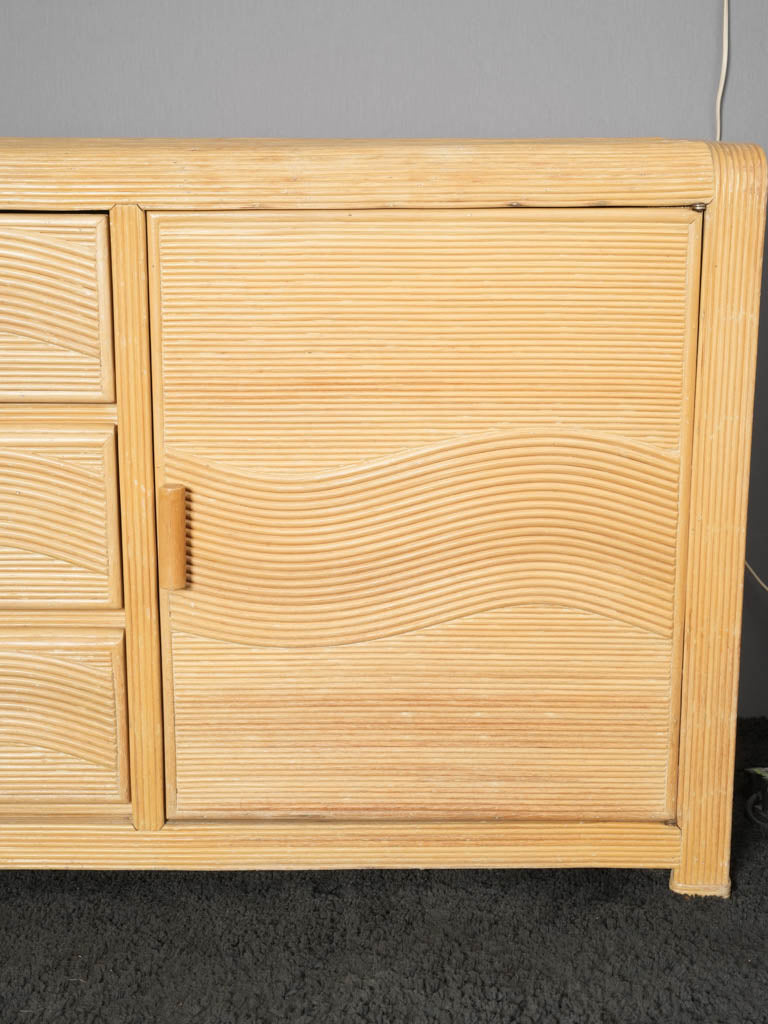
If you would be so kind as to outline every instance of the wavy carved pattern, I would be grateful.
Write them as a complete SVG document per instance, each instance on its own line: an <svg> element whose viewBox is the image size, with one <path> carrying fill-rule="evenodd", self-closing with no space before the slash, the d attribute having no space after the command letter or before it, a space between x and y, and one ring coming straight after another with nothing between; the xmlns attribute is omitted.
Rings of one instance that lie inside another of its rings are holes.
<svg viewBox="0 0 768 1024"><path fill-rule="evenodd" d="M125 799L127 782L125 772L125 724L122 631L75 637L44 636L27 639L17 631L11 639L0 637L0 799L10 800L58 797L62 799Z"/></svg>
<svg viewBox="0 0 768 1024"><path fill-rule="evenodd" d="M169 453L166 465L168 479L184 480L189 493L188 527L189 588L172 596L173 628L245 643L290 647L343 644L421 629L436 623L515 604L552 603L581 608L627 622L662 636L671 636L677 525L677 463L672 457L624 440L593 436L491 432L332 472L291 479L252 477Z"/></svg>
<svg viewBox="0 0 768 1024"><path fill-rule="evenodd" d="M117 494L114 431L110 426L74 436L59 433L36 436L0 435L0 603L16 606L46 603L118 606L120 597L120 573L117 531Z"/></svg>
<svg viewBox="0 0 768 1024"><path fill-rule="evenodd" d="M0 400L47 399L113 400L113 382L107 227L106 217L90 215L0 215Z"/></svg>

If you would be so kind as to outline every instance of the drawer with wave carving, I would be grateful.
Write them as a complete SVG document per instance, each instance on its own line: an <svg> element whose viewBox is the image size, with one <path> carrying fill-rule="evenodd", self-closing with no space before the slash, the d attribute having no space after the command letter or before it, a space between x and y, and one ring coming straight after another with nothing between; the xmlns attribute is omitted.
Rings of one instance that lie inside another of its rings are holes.
<svg viewBox="0 0 768 1024"><path fill-rule="evenodd" d="M47 811L70 812L80 804L88 811L104 806L128 808L128 787L123 630L114 629L73 629L65 631L41 627L18 629L0 628L0 809L18 804L18 811L28 811L43 803Z"/></svg>
<svg viewBox="0 0 768 1024"><path fill-rule="evenodd" d="M47 401L111 402L114 398L108 217L96 214L4 214L0 216L0 402Z"/></svg>
<svg viewBox="0 0 768 1024"><path fill-rule="evenodd" d="M75 429L58 426L46 426L25 416L3 413L0 419L0 608L63 609L120 608L122 600L115 428L112 424L82 426Z"/></svg>

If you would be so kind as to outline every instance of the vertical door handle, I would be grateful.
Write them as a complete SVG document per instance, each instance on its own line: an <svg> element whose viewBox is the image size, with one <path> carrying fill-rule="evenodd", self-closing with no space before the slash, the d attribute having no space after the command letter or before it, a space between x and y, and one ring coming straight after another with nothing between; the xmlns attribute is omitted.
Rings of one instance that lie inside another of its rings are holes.
<svg viewBox="0 0 768 1024"><path fill-rule="evenodd" d="M182 485L163 485L157 491L158 565L158 579L160 587L171 591L185 589L186 583L186 488Z"/></svg>

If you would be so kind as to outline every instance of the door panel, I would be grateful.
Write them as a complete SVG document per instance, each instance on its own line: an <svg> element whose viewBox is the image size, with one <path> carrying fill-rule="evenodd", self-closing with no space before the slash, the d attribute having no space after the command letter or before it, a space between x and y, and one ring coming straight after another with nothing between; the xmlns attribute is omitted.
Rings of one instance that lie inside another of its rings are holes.
<svg viewBox="0 0 768 1024"><path fill-rule="evenodd" d="M681 636L674 612L684 561L687 481L680 476L690 438L701 216L686 209L151 214L149 218L157 482L187 486L188 586L162 598L170 813L179 817L257 815L670 818L674 813L676 724Z"/></svg>

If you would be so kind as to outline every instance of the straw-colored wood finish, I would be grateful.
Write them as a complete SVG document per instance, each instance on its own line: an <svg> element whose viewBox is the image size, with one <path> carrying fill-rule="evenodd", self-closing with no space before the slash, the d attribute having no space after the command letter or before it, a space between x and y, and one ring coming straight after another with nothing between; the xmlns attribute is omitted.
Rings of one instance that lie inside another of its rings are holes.
<svg viewBox="0 0 768 1024"><path fill-rule="evenodd" d="M667 206L709 202L715 189L712 161L707 143L660 140L305 140L62 139L0 138L0 209L103 209L118 204L137 204L147 209L260 208L487 207L522 206Z"/></svg>
<svg viewBox="0 0 768 1024"><path fill-rule="evenodd" d="M1 215L0 220L0 401L114 401L109 254L107 219L104 215Z"/></svg>
<svg viewBox="0 0 768 1024"><path fill-rule="evenodd" d="M114 608L122 605L116 453L114 427L81 427L74 430L29 425L23 418L20 425L13 411L0 410L0 608Z"/></svg>
<svg viewBox="0 0 768 1024"><path fill-rule="evenodd" d="M690 547L687 593L678 819L683 833L681 863L672 876L675 891L727 895L730 887L731 814L748 480L766 194L766 164L764 152L755 146L721 145L713 147L717 195L706 211L699 342Z"/></svg>
<svg viewBox="0 0 768 1024"><path fill-rule="evenodd" d="M187 587L162 598L169 763L168 812L173 816L305 815L435 817L579 818L673 819L680 638L674 614L688 514L685 497L698 305L700 213L668 210L151 214L149 238L158 484L185 485L189 501Z"/></svg>
<svg viewBox="0 0 768 1024"><path fill-rule="evenodd" d="M727 895L734 724L747 474L765 185L765 160L755 147L655 140L500 141L76 140L0 139L0 337L0 867L211 868L665 866L679 892Z"/></svg>
<svg viewBox="0 0 768 1024"><path fill-rule="evenodd" d="M423 868L580 867L673 867L679 858L680 832L675 826L658 823L515 823L481 822L468 825L454 822L378 823L303 822L244 824L198 823L170 823L157 832L138 831L117 823L76 823L64 825L50 820L37 822L18 820L3 824L0 845L0 867L151 869L276 870L286 869Z"/></svg>
<svg viewBox="0 0 768 1024"><path fill-rule="evenodd" d="M131 786L134 822L137 829L159 829L165 820L164 799L162 717L157 591L151 391L149 351L145 217L136 206L118 206L110 214L114 304L114 318L122 524L124 558L127 682L129 703Z"/></svg>
<svg viewBox="0 0 768 1024"><path fill-rule="evenodd" d="M13 629L6 626L0 629L0 810L5 814L53 805L56 800L71 814L70 804L79 803L79 812L104 809L105 803L111 812L128 801L127 738L122 630L45 630L38 626Z"/></svg>
<svg viewBox="0 0 768 1024"><path fill-rule="evenodd" d="M159 587L166 590L176 590L183 589L186 583L186 514L185 489L183 485L165 485L158 488L157 495L158 567Z"/></svg>

